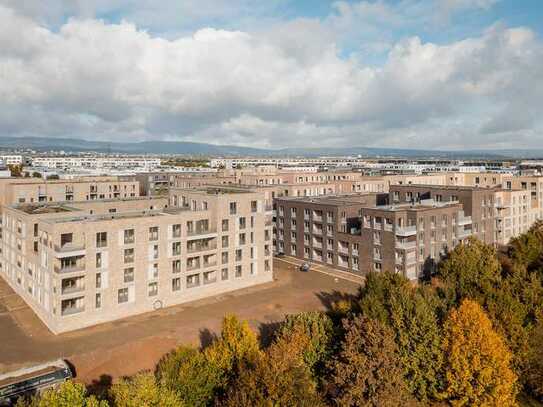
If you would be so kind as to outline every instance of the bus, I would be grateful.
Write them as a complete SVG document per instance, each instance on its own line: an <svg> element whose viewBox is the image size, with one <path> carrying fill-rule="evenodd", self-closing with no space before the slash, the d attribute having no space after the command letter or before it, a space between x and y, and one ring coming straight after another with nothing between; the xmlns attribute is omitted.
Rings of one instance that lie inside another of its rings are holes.
<svg viewBox="0 0 543 407"><path fill-rule="evenodd" d="M14 405L18 397L25 396L30 396L48 389L53 388L73 377L72 371L67 363L61 359L30 367L24 368L11 372L0 375L0 406L9 406Z"/></svg>

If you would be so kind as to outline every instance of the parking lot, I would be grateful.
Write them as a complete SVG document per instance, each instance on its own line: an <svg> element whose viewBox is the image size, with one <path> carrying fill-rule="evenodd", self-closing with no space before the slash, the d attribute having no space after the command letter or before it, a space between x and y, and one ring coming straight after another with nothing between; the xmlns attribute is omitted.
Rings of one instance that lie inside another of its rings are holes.
<svg viewBox="0 0 543 407"><path fill-rule="evenodd" d="M103 377L114 379L120 376L133 374L140 370L153 368L159 358L180 343L199 344L208 340L220 329L221 320L224 314L231 313L249 321L254 330L263 332L286 315L308 310L325 309L330 301L341 295L355 293L362 280L347 273L334 271L323 266L312 266L309 272L298 272L299 261L291 258L274 259L274 282L210 298L157 311L56 336L52 334L0 277L0 372L60 357L68 360L75 366L77 377L88 384Z"/></svg>

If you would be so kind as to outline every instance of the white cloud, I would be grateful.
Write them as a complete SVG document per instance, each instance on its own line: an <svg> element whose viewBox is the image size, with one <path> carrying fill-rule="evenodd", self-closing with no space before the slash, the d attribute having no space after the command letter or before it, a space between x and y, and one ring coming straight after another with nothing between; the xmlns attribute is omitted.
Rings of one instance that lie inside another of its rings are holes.
<svg viewBox="0 0 543 407"><path fill-rule="evenodd" d="M341 58L327 25L314 20L300 20L253 33L206 28L172 39L155 37L127 22L112 24L92 19L71 19L56 30L45 28L29 18L0 6L0 134L62 136L117 140L172 139L264 146L310 145L316 142L321 146L354 145L391 145L409 147L444 147L501 145L516 135L527 145L537 145L542 124L537 109L543 96L541 66L543 55L541 41L528 29L493 26L481 36L445 45L426 43L415 36L393 44L382 67L367 67L356 60Z"/></svg>

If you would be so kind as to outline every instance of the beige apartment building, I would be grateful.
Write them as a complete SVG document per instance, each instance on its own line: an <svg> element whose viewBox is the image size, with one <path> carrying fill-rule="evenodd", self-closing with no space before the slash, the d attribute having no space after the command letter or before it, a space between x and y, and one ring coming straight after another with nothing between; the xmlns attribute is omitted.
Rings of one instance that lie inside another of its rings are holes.
<svg viewBox="0 0 543 407"><path fill-rule="evenodd" d="M471 219L464 215L462 205L457 202L437 202L430 199L414 204L405 204L383 205L383 196L378 194L351 194L323 197L279 198L275 200L277 208L277 233L275 241L277 251L313 262L323 263L348 271L365 274L371 271L382 271L387 270L401 273L410 279L417 279L426 270L430 270L442 255L471 235Z"/></svg>
<svg viewBox="0 0 543 407"><path fill-rule="evenodd" d="M86 177L70 180L66 179L56 180L46 180L38 178L12 178L0 179L0 205L1 207L18 203L38 203L72 201L83 201L105 199L116 199L136 197L140 196L140 190L138 181L132 178L110 177Z"/></svg>
<svg viewBox="0 0 543 407"><path fill-rule="evenodd" d="M169 198L135 198L84 202L34 203L15 204L4 208L2 215L4 230L0 273L3 277L54 333L60 333L238 289L272 281L271 232L270 212L266 212L262 193L229 188L206 188L197 190L175 189Z"/></svg>

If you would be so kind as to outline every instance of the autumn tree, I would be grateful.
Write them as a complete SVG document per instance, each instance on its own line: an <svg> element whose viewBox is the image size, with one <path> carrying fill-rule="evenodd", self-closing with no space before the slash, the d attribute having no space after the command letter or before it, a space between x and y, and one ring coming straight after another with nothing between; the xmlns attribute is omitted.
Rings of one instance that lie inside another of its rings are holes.
<svg viewBox="0 0 543 407"><path fill-rule="evenodd" d="M260 352L258 339L255 333L251 329L246 321L241 321L234 315L228 315L223 318L220 336L206 351L207 356L223 369L230 375L236 375L237 373L244 364L249 363L257 359Z"/></svg>
<svg viewBox="0 0 543 407"><path fill-rule="evenodd" d="M530 344L527 361L526 383L531 393L539 399L543 401L543 323L543 319L539 319L532 332L529 343Z"/></svg>
<svg viewBox="0 0 543 407"><path fill-rule="evenodd" d="M331 363L332 376L328 388L328 396L335 406L401 406L406 404L408 400L407 392L403 378L403 373L397 347L392 330L378 321L360 315L343 322L346 333L340 352Z"/></svg>
<svg viewBox="0 0 543 407"><path fill-rule="evenodd" d="M229 388L227 399L223 404L230 407L247 406L261 407L276 406L319 406L323 405L318 393L316 384L313 380L309 369L305 362L303 353L310 345L310 339L304 331L298 327L293 330L289 335L281 336L263 353L256 358L253 365L241 370L239 377L235 384Z"/></svg>
<svg viewBox="0 0 543 407"><path fill-rule="evenodd" d="M21 399L18 400L17 407L108 407L108 403L105 401L100 401L91 395L87 395L86 387L82 384L70 380L63 383L56 389L51 389L44 392L40 395L32 398L28 401Z"/></svg>
<svg viewBox="0 0 543 407"><path fill-rule="evenodd" d="M182 407L184 405L176 392L172 390L160 385L152 373L140 373L132 377L121 379L118 383L114 384L110 390L111 397L115 407Z"/></svg>
<svg viewBox="0 0 543 407"><path fill-rule="evenodd" d="M453 405L464 406L480 405L497 406L510 406L515 405L516 385L517 378L510 366L511 354L501 337L495 332L489 319L479 304L471 300L464 300L458 308L451 311L445 323L444 330L443 348L445 355L445 389L442 396Z"/></svg>
<svg viewBox="0 0 543 407"><path fill-rule="evenodd" d="M287 316L285 321L279 330L278 337L283 337L288 338L295 330L300 330L306 334L309 339L308 346L302 352L304 361L312 373L314 378L319 377L326 363L331 358L334 336L334 328L331 318L324 313L317 311L312 311Z"/></svg>
<svg viewBox="0 0 543 407"><path fill-rule="evenodd" d="M501 267L494 248L474 238L470 238L466 243L460 244L451 251L446 258L439 263L437 275L445 284L446 289L444 291L448 298L452 305L464 298L478 299L483 297L499 285L501 281Z"/></svg>

